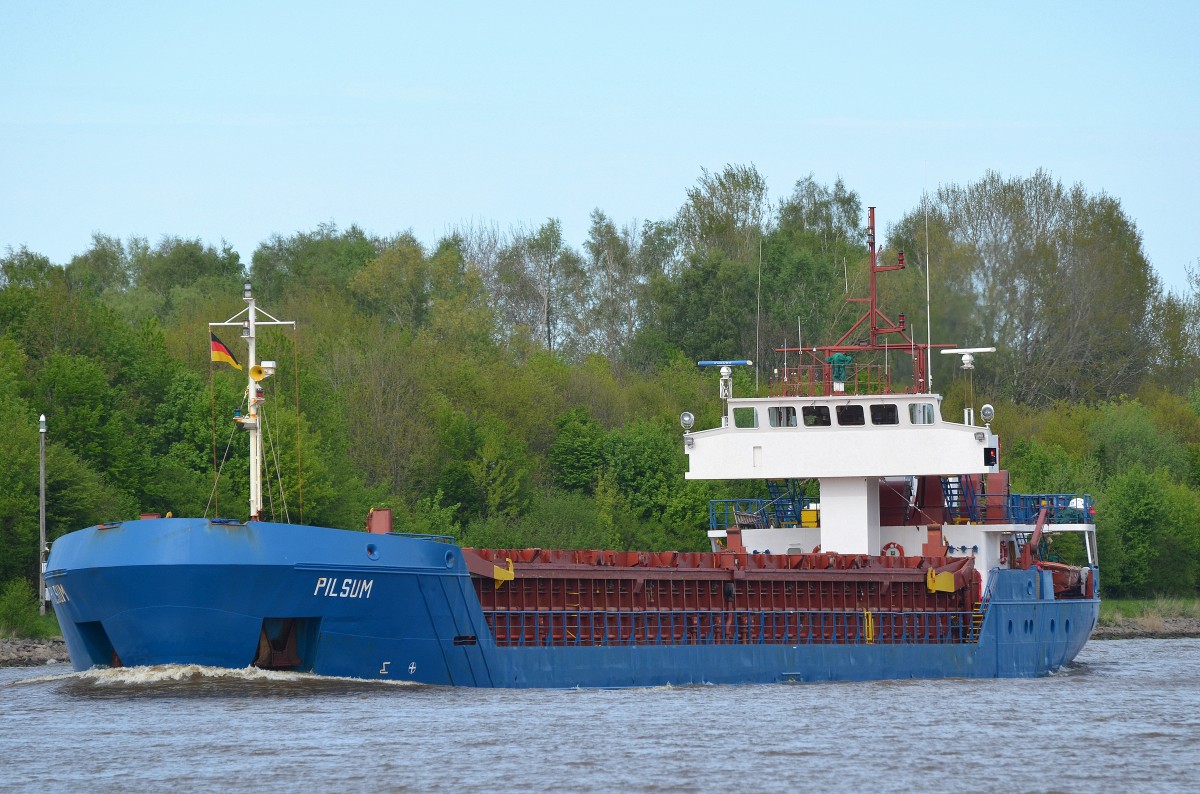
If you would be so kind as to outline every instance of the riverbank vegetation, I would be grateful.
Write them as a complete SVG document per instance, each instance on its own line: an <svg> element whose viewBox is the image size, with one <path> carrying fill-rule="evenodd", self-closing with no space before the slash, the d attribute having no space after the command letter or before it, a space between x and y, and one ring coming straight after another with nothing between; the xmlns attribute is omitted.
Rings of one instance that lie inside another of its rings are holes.
<svg viewBox="0 0 1200 794"><path fill-rule="evenodd" d="M1155 598L1145 599L1124 599L1108 598L1102 601L1100 619L1102 625L1117 624L1132 620L1148 620L1152 622L1176 618L1200 622L1200 599L1193 598L1160 596Z"/></svg>
<svg viewBox="0 0 1200 794"><path fill-rule="evenodd" d="M1101 603L1101 612L1094 637L1108 639L1200 637L1200 600L1193 598L1160 597L1150 599L1122 599L1104 598Z"/></svg>
<svg viewBox="0 0 1200 794"><path fill-rule="evenodd" d="M596 209L580 245L567 241L557 218L529 228L462 227L428 246L405 232L387 238L327 225L264 241L248 263L226 245L181 237L121 240L97 233L90 248L62 264L21 247L0 256L0 548L0 582L34 581L38 538L38 414L47 415L47 522L50 539L88 525L147 512L245 517L247 438L231 428L246 376L209 360L208 323L237 313L248 276L261 305L280 318L298 320L298 333L262 329L259 356L279 361L278 375L264 382L270 438L268 512L277 519L356 528L371 507L391 507L399 529L445 534L475 545L703 549L709 499L757 494L761 484L687 481L677 416L689 409L703 428L720 421L715 375L694 366L697 359L752 358L758 367L736 372L735 394L765 394L782 346L833 341L860 313L845 297L866 295L865 207L852 188L801 179L776 201L752 165L702 173L673 217L623 225ZM1061 184L1043 172L1013 180L989 173L973 184L946 186L878 231L885 265L906 254L907 269L880 275L883 310L924 337L926 268L932 266L933 341L999 348L964 373L947 357L935 355L934 376L948 420L991 401L1014 491L1094 494L1105 593L1118 596L1196 596L1200 584L1200 283L1181 295L1164 289L1141 251L1140 233L1116 198ZM222 338L240 359L245 351L235 330Z"/></svg>
<svg viewBox="0 0 1200 794"><path fill-rule="evenodd" d="M60 635L57 621L51 609L45 616L39 613L35 589L27 580L21 577L14 577L0 588L0 638L12 636L30 638L48 638Z"/></svg>

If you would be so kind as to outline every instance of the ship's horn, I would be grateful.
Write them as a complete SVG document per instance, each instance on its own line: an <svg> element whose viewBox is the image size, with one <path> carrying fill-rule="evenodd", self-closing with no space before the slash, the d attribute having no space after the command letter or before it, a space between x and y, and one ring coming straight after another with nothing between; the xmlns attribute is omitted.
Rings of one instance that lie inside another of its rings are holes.
<svg viewBox="0 0 1200 794"><path fill-rule="evenodd" d="M262 380L266 375L266 373L262 366L258 365L253 365L248 372L251 379L257 382Z"/></svg>

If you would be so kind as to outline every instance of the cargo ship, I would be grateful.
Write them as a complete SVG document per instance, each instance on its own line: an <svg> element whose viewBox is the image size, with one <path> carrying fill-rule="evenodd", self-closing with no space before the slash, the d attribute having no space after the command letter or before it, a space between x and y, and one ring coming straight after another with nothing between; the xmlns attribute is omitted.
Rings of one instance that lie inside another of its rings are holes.
<svg viewBox="0 0 1200 794"><path fill-rule="evenodd" d="M700 431L686 411L680 440L690 479L760 481L761 497L712 502L706 552L464 548L451 538L393 532L388 511L372 511L364 531L262 521L262 380L274 373L274 362L256 362L257 328L282 323L258 307L247 281L243 311L218 326L239 326L248 346L247 411L234 417L251 438L250 520L145 516L74 531L54 541L45 581L75 668L175 664L290 670L324 675L454 686L588 688L959 677L1029 677L1049 674L1075 659L1095 628L1100 606L1093 502L1088 495L1011 493L989 407L966 408L961 422L946 420L929 380L933 350L961 356L966 368L980 351L914 342L901 314L894 322L878 308L876 276L904 264L879 265L872 207L868 222L869 290L866 313L833 345L776 349L783 358L765 397L735 397L732 373L741 361L699 362L719 371L720 424ZM910 360L912 379L894 386L889 360ZM1075 559L1056 561L1050 541L1066 537Z"/></svg>

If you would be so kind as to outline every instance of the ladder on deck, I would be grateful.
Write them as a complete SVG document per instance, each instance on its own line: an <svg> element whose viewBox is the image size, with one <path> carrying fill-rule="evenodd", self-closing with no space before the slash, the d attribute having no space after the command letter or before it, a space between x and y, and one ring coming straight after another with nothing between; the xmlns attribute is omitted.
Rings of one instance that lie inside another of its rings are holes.
<svg viewBox="0 0 1200 794"><path fill-rule="evenodd" d="M798 526L801 522L801 512L803 505L803 494L797 495L797 484L795 480L789 479L767 479L765 483L770 497L770 504L778 526Z"/></svg>
<svg viewBox="0 0 1200 794"><path fill-rule="evenodd" d="M979 522L979 515L978 496L965 477L961 475L949 477L940 477L948 521L955 523L963 523L967 521Z"/></svg>
<svg viewBox="0 0 1200 794"><path fill-rule="evenodd" d="M1015 551L1014 560L1020 560L1024 550L1030 539L1031 533L1017 532L1013 532L1013 538Z"/></svg>
<svg viewBox="0 0 1200 794"><path fill-rule="evenodd" d="M982 602L975 602L972 612L971 624L968 636L968 642L977 643L980 638L984 617L983 605Z"/></svg>

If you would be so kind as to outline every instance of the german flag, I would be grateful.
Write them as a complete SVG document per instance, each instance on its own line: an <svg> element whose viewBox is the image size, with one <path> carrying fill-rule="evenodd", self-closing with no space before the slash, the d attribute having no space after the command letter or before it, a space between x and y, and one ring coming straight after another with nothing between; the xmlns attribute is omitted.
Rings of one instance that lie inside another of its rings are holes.
<svg viewBox="0 0 1200 794"><path fill-rule="evenodd" d="M221 362L229 364L240 371L242 368L227 346L217 338L215 334L210 332L211 342L211 360L214 362Z"/></svg>

